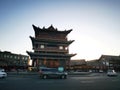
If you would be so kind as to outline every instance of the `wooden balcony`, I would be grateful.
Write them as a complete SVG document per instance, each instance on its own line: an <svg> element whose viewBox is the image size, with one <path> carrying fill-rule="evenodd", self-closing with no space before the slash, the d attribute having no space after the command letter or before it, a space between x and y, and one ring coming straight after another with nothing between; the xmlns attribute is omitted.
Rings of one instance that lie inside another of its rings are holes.
<svg viewBox="0 0 120 90"><path fill-rule="evenodd" d="M51 37L53 38L49 37L36 37L36 39L49 40L50 40L54 41L52 40L57 41L67 41L67 38L63 38Z"/></svg>
<svg viewBox="0 0 120 90"><path fill-rule="evenodd" d="M55 48L50 47L48 48L42 48L44 49L40 48L34 48L33 47L34 51L38 51L49 52L57 52L55 53L60 52L68 53L69 50L67 49L60 49L56 47L57 48L53 47Z"/></svg>

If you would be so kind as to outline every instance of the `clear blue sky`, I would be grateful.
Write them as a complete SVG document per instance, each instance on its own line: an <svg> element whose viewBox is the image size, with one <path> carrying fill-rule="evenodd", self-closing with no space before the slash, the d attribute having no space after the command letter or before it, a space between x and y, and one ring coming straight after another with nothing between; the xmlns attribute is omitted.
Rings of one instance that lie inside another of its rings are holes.
<svg viewBox="0 0 120 90"><path fill-rule="evenodd" d="M120 55L120 0L0 0L0 50L3 51L10 51L14 53L22 54L26 54L26 50L31 51L32 51L32 44L30 39L29 36L34 36L34 31L32 27L32 24L41 27L45 26L46 28L53 24L53 26L59 30L64 30L73 29L73 31L68 35L68 39L71 40L76 40L69 46L70 53L77 53L77 55L72 59L84 59L88 60L95 59L99 58L102 54L113 55Z"/></svg>

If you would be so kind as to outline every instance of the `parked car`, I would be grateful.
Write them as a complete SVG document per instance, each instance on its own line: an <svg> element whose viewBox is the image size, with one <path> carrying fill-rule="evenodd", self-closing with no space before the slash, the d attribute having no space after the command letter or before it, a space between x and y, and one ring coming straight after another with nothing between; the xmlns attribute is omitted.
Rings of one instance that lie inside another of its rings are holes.
<svg viewBox="0 0 120 90"><path fill-rule="evenodd" d="M0 78L4 78L7 77L7 74L4 69L0 69Z"/></svg>
<svg viewBox="0 0 120 90"><path fill-rule="evenodd" d="M103 70L99 70L99 73L103 73L104 71Z"/></svg>
<svg viewBox="0 0 120 90"><path fill-rule="evenodd" d="M117 72L116 74L115 70L108 70L107 75L110 76L117 76Z"/></svg>
<svg viewBox="0 0 120 90"><path fill-rule="evenodd" d="M39 71L39 73L40 77L44 79L49 78L57 78L66 79L67 77L67 72L61 71L60 71L56 68L41 68Z"/></svg>

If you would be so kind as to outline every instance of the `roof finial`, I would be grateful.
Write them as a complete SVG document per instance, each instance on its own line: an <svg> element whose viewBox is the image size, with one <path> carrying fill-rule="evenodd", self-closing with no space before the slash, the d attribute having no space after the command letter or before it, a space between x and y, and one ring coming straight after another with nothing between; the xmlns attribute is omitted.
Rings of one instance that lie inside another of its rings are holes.
<svg viewBox="0 0 120 90"><path fill-rule="evenodd" d="M47 28L50 30L57 30L53 27L52 23L51 26Z"/></svg>
<svg viewBox="0 0 120 90"><path fill-rule="evenodd" d="M43 29L45 29L45 26L43 26Z"/></svg>

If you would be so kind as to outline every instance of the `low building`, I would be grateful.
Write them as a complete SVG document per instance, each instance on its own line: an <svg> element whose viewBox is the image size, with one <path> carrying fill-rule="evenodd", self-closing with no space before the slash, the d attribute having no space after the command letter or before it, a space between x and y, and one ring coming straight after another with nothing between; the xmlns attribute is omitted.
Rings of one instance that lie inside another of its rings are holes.
<svg viewBox="0 0 120 90"><path fill-rule="evenodd" d="M102 68L103 70L114 69L117 71L120 71L120 56L107 55L103 55L99 58L100 68Z"/></svg>
<svg viewBox="0 0 120 90"><path fill-rule="evenodd" d="M16 54L6 51L2 52L1 50L0 53L0 66L1 68L5 68L6 70L17 69L24 69L28 67L28 63L29 57L26 55Z"/></svg>
<svg viewBox="0 0 120 90"><path fill-rule="evenodd" d="M84 59L82 60L71 60L70 63L70 69L73 70L83 70L81 71L85 70L83 71L87 70L86 71L90 70L94 72L107 71L109 69L114 69L116 71L120 72L120 56L108 55L100 55L102 56L98 59L86 61Z"/></svg>
<svg viewBox="0 0 120 90"><path fill-rule="evenodd" d="M96 60L91 60L87 61L87 65L88 69L94 71L94 72L98 72L100 69L100 63L98 59L94 59Z"/></svg>
<svg viewBox="0 0 120 90"><path fill-rule="evenodd" d="M78 60L71 60L70 63L70 69L76 71L86 71L87 69L87 64L85 60L86 59L82 59Z"/></svg>

